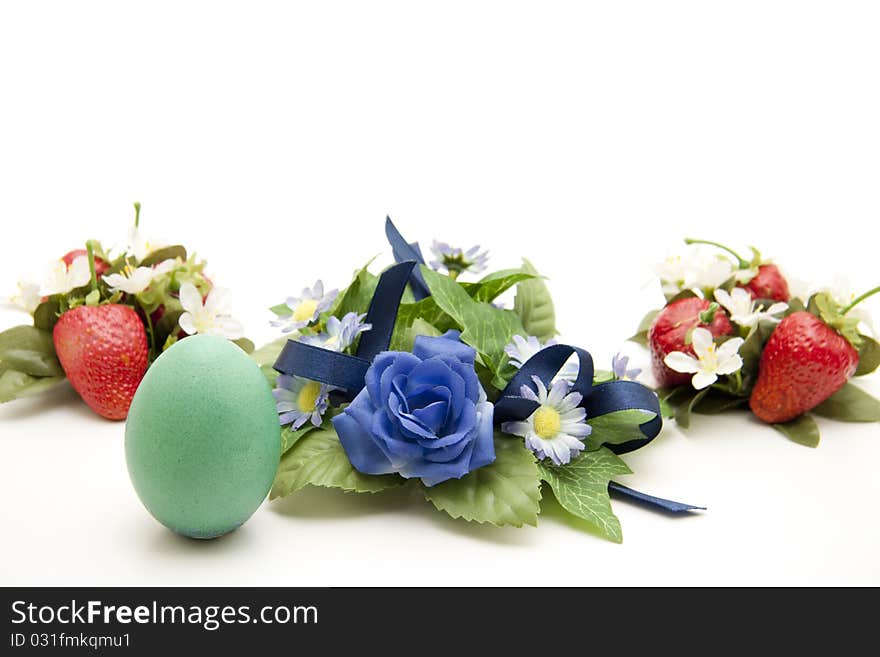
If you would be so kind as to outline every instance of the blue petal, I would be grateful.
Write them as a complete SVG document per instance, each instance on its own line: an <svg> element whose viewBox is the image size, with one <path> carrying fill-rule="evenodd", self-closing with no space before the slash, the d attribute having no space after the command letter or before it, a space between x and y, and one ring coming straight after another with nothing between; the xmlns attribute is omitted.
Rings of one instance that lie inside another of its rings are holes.
<svg viewBox="0 0 880 657"><path fill-rule="evenodd" d="M470 464L470 469L474 470L494 462L495 458L493 417L494 413L494 409L493 404L486 402L477 405L477 411L480 415L475 445Z"/></svg>
<svg viewBox="0 0 880 657"><path fill-rule="evenodd" d="M346 412L336 416L332 421L347 456L355 469L366 474L386 474L396 471L391 462L379 448L374 441L370 433L356 420Z"/></svg>
<svg viewBox="0 0 880 657"><path fill-rule="evenodd" d="M456 331L449 331L441 337L421 336L416 336L412 353L423 360L436 356L448 356L468 364L473 365L475 361L476 352L472 347L460 342L460 333Z"/></svg>
<svg viewBox="0 0 880 657"><path fill-rule="evenodd" d="M449 405L443 401L435 401L412 411L412 415L424 426L436 434L442 429L446 421Z"/></svg>
<svg viewBox="0 0 880 657"><path fill-rule="evenodd" d="M410 369L420 361L411 355L400 352L382 352L376 356L366 373L365 378L365 386L371 397L373 404L377 406L381 406L387 398L387 391L383 397L381 390L381 380L386 371L393 366L397 366L396 372L400 372L407 364Z"/></svg>

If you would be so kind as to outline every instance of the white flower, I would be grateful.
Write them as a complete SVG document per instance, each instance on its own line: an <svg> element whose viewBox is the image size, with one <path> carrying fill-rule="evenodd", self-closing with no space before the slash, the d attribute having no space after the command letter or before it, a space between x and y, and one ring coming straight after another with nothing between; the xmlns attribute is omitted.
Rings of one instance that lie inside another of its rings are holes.
<svg viewBox="0 0 880 657"><path fill-rule="evenodd" d="M276 381L276 388L272 391L276 401L276 409L279 414L279 421L282 426L290 423L293 430L298 429L310 420L313 425L317 427L321 425L323 416L329 405L329 393L332 387L300 377L285 375L280 375Z"/></svg>
<svg viewBox="0 0 880 657"><path fill-rule="evenodd" d="M39 295L44 296L49 296L57 294L65 294L76 288L86 285L91 278L87 256L77 256L69 266L62 260L58 260L53 263L46 278L39 288Z"/></svg>
<svg viewBox="0 0 880 657"><path fill-rule="evenodd" d="M543 344L534 336L525 337L518 335L514 335L511 342L505 346L504 351L509 356L510 362L513 366L519 369L532 357L542 350L557 343L555 339L551 339ZM553 382L560 379L573 383L577 378L579 366L577 357L573 354L566 362L558 374L554 377Z"/></svg>
<svg viewBox="0 0 880 657"><path fill-rule="evenodd" d="M683 290L703 290L716 288L734 276L734 265L730 260L723 256L707 253L701 249L692 248L684 255L671 255L655 267L655 271L661 280L663 292L668 296L672 296Z"/></svg>
<svg viewBox="0 0 880 657"><path fill-rule="evenodd" d="M151 253L166 245L163 241L151 241L142 234L137 225L129 227L126 242L123 249L123 253L134 257L140 262Z"/></svg>
<svg viewBox="0 0 880 657"><path fill-rule="evenodd" d="M217 335L232 340L241 338L243 334L243 328L240 322L235 319L229 314L227 304L227 290L216 287L212 288L204 302L200 293L192 283L186 282L181 285L179 295L181 304L185 312L179 318L179 325L188 335L201 334L208 334Z"/></svg>
<svg viewBox="0 0 880 657"><path fill-rule="evenodd" d="M127 265L120 273L105 275L103 279L113 291L120 291L134 295L141 293L149 287L152 281L175 268L177 262L173 259L168 259L154 267L134 267Z"/></svg>
<svg viewBox="0 0 880 657"><path fill-rule="evenodd" d="M696 268L690 272L691 276L688 282L688 288L705 289L711 289L716 288L731 278L734 273L734 267L730 260L722 256L711 256L700 260Z"/></svg>
<svg viewBox="0 0 880 657"><path fill-rule="evenodd" d="M301 337L299 341L333 351L342 352L352 344L360 333L371 329L372 325L364 322L365 314L359 315L353 311L345 315L341 320L334 316L328 318L325 332L318 335Z"/></svg>
<svg viewBox="0 0 880 657"><path fill-rule="evenodd" d="M729 312L731 321L741 326L751 328L757 325L759 321L766 320L778 322L780 318L774 316L784 312L788 309L788 304L783 302L774 303L765 311L763 305L759 305L757 301L753 301L749 292L745 288L736 287L729 293L721 288L714 291L715 300Z"/></svg>
<svg viewBox="0 0 880 657"><path fill-rule="evenodd" d="M10 298L10 302L18 308L32 314L37 307L41 303L42 297L40 293L40 284L24 281L18 281L18 292Z"/></svg>
<svg viewBox="0 0 880 657"><path fill-rule="evenodd" d="M745 284L749 282L758 275L759 271L757 266L746 268L738 269L734 272L734 276L737 283L741 285Z"/></svg>
<svg viewBox="0 0 880 657"><path fill-rule="evenodd" d="M834 277L832 285L820 291L824 292L830 296L834 302L842 308L846 307L856 299L857 295L853 289L850 281L845 277L839 275ZM872 318L867 308L862 305L858 305L847 313L847 317L852 317L858 319L867 329L870 334L875 334L875 330Z"/></svg>
<svg viewBox="0 0 880 657"><path fill-rule="evenodd" d="M693 267L692 262L681 255L668 255L665 260L655 266L655 272L660 279L664 294L671 295L675 295L683 289Z"/></svg>
<svg viewBox="0 0 880 657"><path fill-rule="evenodd" d="M480 273L486 269L488 260L488 251L480 252L480 245L473 246L466 251L460 248L453 247L446 243L434 240L431 249L436 258L429 263L432 268L438 271L445 269L453 278L464 272Z"/></svg>
<svg viewBox="0 0 880 657"><path fill-rule="evenodd" d="M665 364L673 370L684 373L695 373L691 384L698 390L705 388L717 381L719 375L731 374L739 370L744 363L738 352L740 347L745 341L741 338L733 338L726 341L718 347L714 342L713 335L708 329L697 327L692 331L692 346L697 358L680 351L674 351L668 354L664 360Z"/></svg>
<svg viewBox="0 0 880 657"><path fill-rule="evenodd" d="M582 394L570 391L570 384L562 379L553 383L549 391L539 377L532 377L538 394L530 386L522 385L521 395L527 399L537 402L541 405L524 421L506 422L502 424L502 432L524 437L526 446L540 459L550 458L555 465L564 465L585 448L584 443L580 440L591 434L591 428L586 422L586 410L578 406L582 400Z"/></svg>
<svg viewBox="0 0 880 657"><path fill-rule="evenodd" d="M304 288L300 297L289 297L285 303L290 313L281 316L276 320L271 321L272 326L280 327L283 333L288 333L306 326L318 319L319 315L329 309L338 294L338 290L332 290L325 294L322 281L318 280L312 288Z"/></svg>

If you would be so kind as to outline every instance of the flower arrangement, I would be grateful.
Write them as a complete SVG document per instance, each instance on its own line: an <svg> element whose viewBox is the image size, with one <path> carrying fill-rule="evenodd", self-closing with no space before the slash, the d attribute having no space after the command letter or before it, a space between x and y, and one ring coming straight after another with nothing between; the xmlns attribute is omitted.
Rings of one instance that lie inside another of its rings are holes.
<svg viewBox="0 0 880 657"><path fill-rule="evenodd" d="M215 286L204 273L206 262L188 253L184 246L159 244L146 239L140 229L140 203L135 203L135 220L123 245L114 251L106 250L97 241L87 241L86 248L73 250L51 263L38 280L20 282L12 303L32 317L32 324L17 326L0 333L0 403L41 393L67 379L93 411L110 419L124 419L137 386L152 361L178 340L199 333L220 335L234 341L249 353L254 345L242 336L242 325L230 315L226 290Z"/></svg>
<svg viewBox="0 0 880 657"><path fill-rule="evenodd" d="M628 368L626 358L615 357L610 371L595 371L589 352L556 342L554 305L545 282L527 260L520 267L492 272L474 281L464 281L465 275L485 271L489 255L476 247L463 251L435 241L431 266L427 266L417 243L408 244L388 219L385 226L397 263L378 276L363 266L344 290L325 290L321 281L273 307L274 323L285 335L253 353L274 389L282 432L282 456L270 497L285 497L308 485L338 488L348 492L371 493L406 485L418 488L429 502L452 517L497 525L535 525L548 486L564 509L594 526L598 532L613 541L622 541L621 526L610 505L610 492L675 513L698 508L646 495L612 480L631 471L619 455L645 445L660 432L659 401L653 392L632 380L639 372ZM513 309L504 308L497 297L515 288Z"/></svg>
<svg viewBox="0 0 880 657"><path fill-rule="evenodd" d="M880 365L880 345L871 335L870 318L858 304L879 291L877 287L859 296L829 288L793 293L788 279L776 264L764 260L756 248L748 260L724 245L703 240L686 239L687 253L670 257L656 267L667 305L646 315L632 339L649 347L665 417L674 418L680 427L688 428L692 412L711 414L748 407L753 414L799 444L816 447L820 440L819 429L811 414L849 422L880 422L880 402L850 382L850 378L871 373Z"/></svg>

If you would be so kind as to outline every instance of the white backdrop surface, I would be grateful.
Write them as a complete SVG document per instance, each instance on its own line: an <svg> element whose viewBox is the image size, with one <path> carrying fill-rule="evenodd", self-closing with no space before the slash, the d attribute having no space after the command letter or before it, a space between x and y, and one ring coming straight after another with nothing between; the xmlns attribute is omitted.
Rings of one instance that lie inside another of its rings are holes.
<svg viewBox="0 0 880 657"><path fill-rule="evenodd" d="M563 336L606 364L620 347L646 363L646 352L624 342L643 312L660 301L651 266L688 235L759 247L796 277L820 284L845 274L857 291L877 284L880 154L880 9L873 2L323 3L4 3L0 9L0 292L12 294L17 280L89 238L121 242L139 199L144 232L197 249L215 282L231 289L249 334L258 344L275 337L266 308L320 278L335 288L374 254L390 262L381 226L387 212L410 239L483 244L497 267L515 266L524 254L549 277ZM799 447L744 414L696 418L687 434L670 425L652 445L626 458L636 473L620 480L638 489L710 507L707 512L673 519L616 501L625 536L622 546L601 540L549 503L538 528L500 529L455 522L408 495L357 496L314 489L263 506L242 529L207 544L176 537L149 518L128 482L123 450L124 425L95 417L67 386L44 397L0 406L0 584L282 584L301 585L416 584L879 584L880 433L876 425L848 425L820 420L823 442L816 451ZM27 320L7 309L0 312L0 328ZM876 374L862 384L880 395Z"/></svg>

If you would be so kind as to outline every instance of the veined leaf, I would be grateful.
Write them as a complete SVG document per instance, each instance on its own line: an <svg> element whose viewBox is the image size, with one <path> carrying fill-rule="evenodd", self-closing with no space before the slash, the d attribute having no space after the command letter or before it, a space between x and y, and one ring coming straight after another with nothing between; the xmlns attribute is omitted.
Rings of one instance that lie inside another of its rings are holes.
<svg viewBox="0 0 880 657"><path fill-rule="evenodd" d="M543 461L538 464L542 479L550 485L560 505L570 513L587 521L598 529L604 536L617 543L622 542L622 533L619 521L612 511L608 490L608 484L613 477L631 472L628 466L617 456L604 447L595 451L583 452L567 465L559 466Z"/></svg>
<svg viewBox="0 0 880 657"><path fill-rule="evenodd" d="M17 399L35 395L51 388L65 380L64 376L35 377L13 369L6 369L4 365L0 370L0 403L5 403Z"/></svg>
<svg viewBox="0 0 880 657"><path fill-rule="evenodd" d="M526 272L520 269L509 269L492 273L475 283L462 283L463 287L474 300L489 303L517 283L536 278L535 274Z"/></svg>
<svg viewBox="0 0 880 657"><path fill-rule="evenodd" d="M34 312L34 325L36 328L51 332L59 317L60 308L60 304L57 297L51 297L38 305Z"/></svg>
<svg viewBox="0 0 880 657"><path fill-rule="evenodd" d="M527 334L536 336L540 341L545 342L556 335L555 312L553 301L548 289L543 280L538 276L538 272L528 260L523 259L523 270L528 273L533 274L535 278L517 284L517 291L514 304L514 310L521 322Z"/></svg>
<svg viewBox="0 0 880 657"><path fill-rule="evenodd" d="M880 401L852 383L848 383L826 400L810 411L821 416L837 420L851 422L880 422Z"/></svg>
<svg viewBox="0 0 880 657"><path fill-rule="evenodd" d="M456 518L499 526L510 525L518 527L524 524L536 526L540 505L540 478L534 456L520 439L507 437L496 433L495 442L496 460L491 464L472 471L460 479L447 481L424 490L425 497L437 508Z"/></svg>
<svg viewBox="0 0 880 657"><path fill-rule="evenodd" d="M339 294L330 309L328 314L341 318L346 314L350 312L362 314L367 312L378 282L378 277L368 272L368 266L372 263L372 259L356 272L349 286Z"/></svg>
<svg viewBox="0 0 880 657"><path fill-rule="evenodd" d="M366 475L355 470L348 459L335 431L329 428L310 431L304 435L282 456L270 496L271 499L288 495L308 485L336 488L351 492L373 493L404 484L406 480L396 475Z"/></svg>
<svg viewBox="0 0 880 657"><path fill-rule="evenodd" d="M187 253L185 248L181 245L171 245L173 246L164 247L154 251L147 255L138 265L144 267L150 267L166 260L178 258L183 262L187 262Z"/></svg>
<svg viewBox="0 0 880 657"><path fill-rule="evenodd" d="M861 340L861 344L859 348L859 357L858 366L854 376L861 376L872 373L880 366L880 343L868 336L860 335Z"/></svg>
<svg viewBox="0 0 880 657"><path fill-rule="evenodd" d="M288 337L284 336L264 345L250 354L251 358L256 361L258 365L273 365L287 341Z"/></svg>
<svg viewBox="0 0 880 657"><path fill-rule="evenodd" d="M9 329L0 333L0 359L6 364L9 369L16 370L35 377L56 376L64 377L64 372L57 358L51 333L33 326L21 325Z"/></svg>
<svg viewBox="0 0 880 657"><path fill-rule="evenodd" d="M594 450L605 444L621 444L634 440L644 439L645 435L641 432L640 425L651 420L655 417L655 413L636 409L626 409L587 419L587 423L592 427L591 435L585 440L589 450Z"/></svg>

